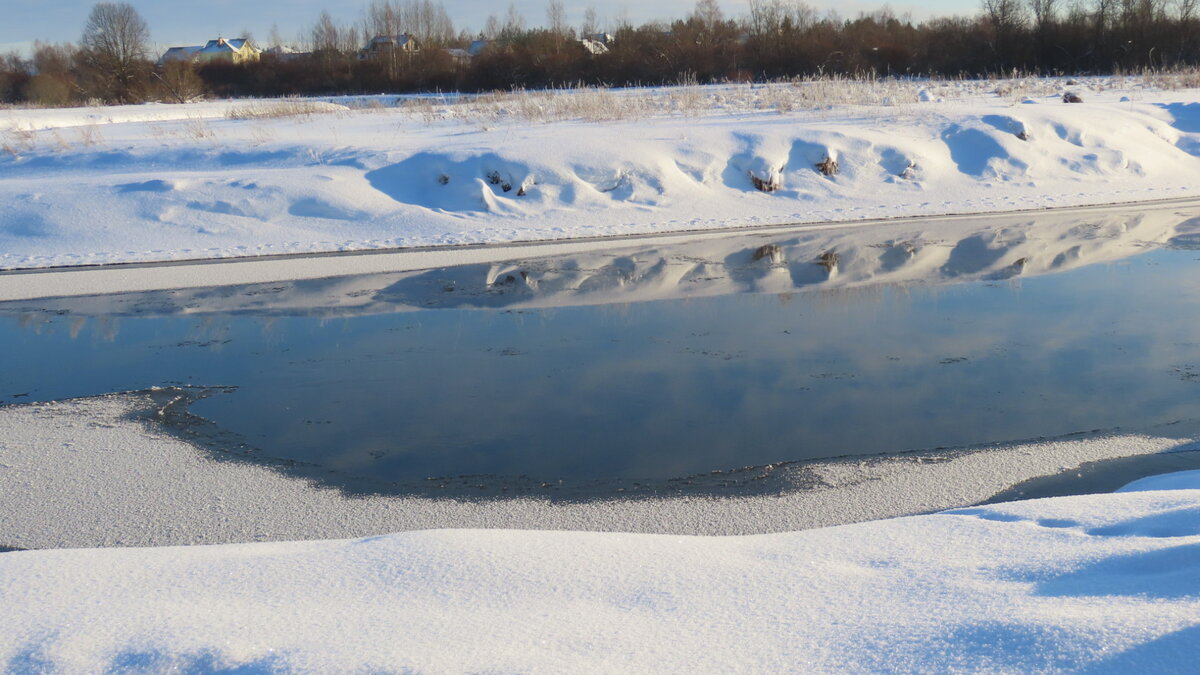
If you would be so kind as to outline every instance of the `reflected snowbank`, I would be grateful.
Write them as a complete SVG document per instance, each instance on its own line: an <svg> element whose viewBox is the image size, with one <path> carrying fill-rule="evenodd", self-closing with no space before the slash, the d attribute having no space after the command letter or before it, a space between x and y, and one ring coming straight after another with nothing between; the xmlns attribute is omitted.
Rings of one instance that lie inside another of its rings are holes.
<svg viewBox="0 0 1200 675"><path fill-rule="evenodd" d="M793 234L750 234L648 247L630 246L589 253L468 265L415 272L350 276L279 283L2 303L0 313L36 309L85 316L156 316L238 313L261 315L341 317L435 308L545 308L626 303L748 293L785 294L807 291L855 289L889 285L935 285L984 280L997 281L1060 273L1092 264L1114 262L1161 247L1193 248L1200 239L1200 211L1183 209L1137 209L1126 211L1013 215L982 219L797 231Z"/></svg>

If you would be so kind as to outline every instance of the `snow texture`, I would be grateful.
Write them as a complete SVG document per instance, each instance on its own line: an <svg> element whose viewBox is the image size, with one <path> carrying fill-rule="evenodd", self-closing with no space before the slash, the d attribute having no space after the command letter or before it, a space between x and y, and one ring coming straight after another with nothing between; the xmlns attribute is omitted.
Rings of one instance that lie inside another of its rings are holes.
<svg viewBox="0 0 1200 675"><path fill-rule="evenodd" d="M1021 210L1200 196L1200 98L1194 90L1155 91L1095 79L1085 105L1063 105L1052 88L1022 106L966 82L956 94L894 106L842 106L781 112L717 106L687 114L590 121L585 117L539 121L500 109L493 120L468 121L435 111L423 116L404 106L352 109L326 101L274 102L308 112L272 117L271 104L208 103L92 109L0 111L0 202L11 205L0 214L0 269L565 239L791 223L812 223ZM716 100L769 90L730 86L698 92ZM825 176L816 166L836 159L838 173ZM648 91L665 103L677 94ZM771 183L770 193L755 188L755 181Z"/></svg>

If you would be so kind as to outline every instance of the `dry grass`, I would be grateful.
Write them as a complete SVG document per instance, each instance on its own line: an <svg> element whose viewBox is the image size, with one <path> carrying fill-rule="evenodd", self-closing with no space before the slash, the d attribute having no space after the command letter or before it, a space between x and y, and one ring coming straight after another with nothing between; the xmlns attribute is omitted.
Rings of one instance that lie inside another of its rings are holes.
<svg viewBox="0 0 1200 675"><path fill-rule="evenodd" d="M37 145L37 132L32 127L26 128L15 126L0 133L0 148L6 153L16 157L25 152L31 152Z"/></svg>
<svg viewBox="0 0 1200 675"><path fill-rule="evenodd" d="M196 118L187 120L184 124L182 128L186 136L196 140L214 140L216 135L212 128L205 120Z"/></svg>
<svg viewBox="0 0 1200 675"><path fill-rule="evenodd" d="M95 123L91 123L77 128L80 145L84 147L92 147L102 142L103 140L99 125Z"/></svg>
<svg viewBox="0 0 1200 675"><path fill-rule="evenodd" d="M431 124L442 121L454 121L477 125L486 130L502 122L543 123L566 121L604 122L637 120L653 117L690 117L733 112L738 113L771 111L785 113L803 110L825 110L848 105L899 107L916 102L918 93L926 83L873 78L854 78L826 76L762 84L732 84L705 86L686 78L677 85L669 87L622 89L583 86L554 90L517 90L450 99L431 97L405 100L398 109Z"/></svg>
<svg viewBox="0 0 1200 675"><path fill-rule="evenodd" d="M52 140L59 149L63 151L67 151L71 149L71 145L61 134L58 129L50 129L50 135Z"/></svg>
<svg viewBox="0 0 1200 675"><path fill-rule="evenodd" d="M257 101L231 107L226 114L226 118L234 120L255 120L293 117L306 118L320 114L345 114L348 109L344 106L322 101L304 100L295 98L281 100Z"/></svg>
<svg viewBox="0 0 1200 675"><path fill-rule="evenodd" d="M252 142L256 145L262 145L276 140L276 135L269 125L257 122L250 128L250 134Z"/></svg>
<svg viewBox="0 0 1200 675"><path fill-rule="evenodd" d="M1148 85L1158 89L1170 91L1184 89L1200 88L1200 67L1193 66L1169 70L1163 69L1149 69L1140 73L1140 77Z"/></svg>
<svg viewBox="0 0 1200 675"><path fill-rule="evenodd" d="M1014 72L1010 76L984 79L941 79L911 80L865 76L826 75L766 83L699 85L687 78L672 87L613 89L583 85L559 90L518 90L473 96L410 99L400 103L399 110L421 118L427 124L443 121L456 121L489 129L505 122L522 123L547 123L565 121L610 122L659 117L690 117L717 114L764 112L829 114L849 106L874 107L877 114L896 115L915 114L922 99L951 101L1005 99L1014 104L1030 98L1061 96L1066 87L1080 85L1095 92L1113 88L1173 90L1200 86L1200 67L1104 77L1071 79L1042 77Z"/></svg>

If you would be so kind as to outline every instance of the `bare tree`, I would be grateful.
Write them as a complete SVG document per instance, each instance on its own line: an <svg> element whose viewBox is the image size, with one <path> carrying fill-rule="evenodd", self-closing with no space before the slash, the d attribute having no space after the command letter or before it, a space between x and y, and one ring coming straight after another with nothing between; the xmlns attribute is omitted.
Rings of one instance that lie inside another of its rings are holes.
<svg viewBox="0 0 1200 675"><path fill-rule="evenodd" d="M1059 0L1028 0L1028 7L1033 16L1033 21L1035 30L1041 31L1057 18Z"/></svg>
<svg viewBox="0 0 1200 675"><path fill-rule="evenodd" d="M710 31L723 21L723 14L717 0L697 0L693 12L693 17L704 26L704 28Z"/></svg>
<svg viewBox="0 0 1200 675"><path fill-rule="evenodd" d="M611 18L608 23L608 32L615 33L625 30L631 30L633 25L629 15L629 11L627 6L622 5Z"/></svg>
<svg viewBox="0 0 1200 675"><path fill-rule="evenodd" d="M201 98L205 92L203 82L197 73L195 64L187 61L171 61L163 65L161 72L156 72L155 77L164 93L163 99L181 103L185 103Z"/></svg>
<svg viewBox="0 0 1200 675"><path fill-rule="evenodd" d="M77 96L76 82L72 73L76 59L76 49L70 44L57 45L35 41L32 64L34 74L25 87L26 98L41 105L56 106L67 105L75 100Z"/></svg>
<svg viewBox="0 0 1200 675"><path fill-rule="evenodd" d="M584 15L584 19L580 29L580 35L587 36L600 32L599 24L597 16L597 12L594 6L588 6L585 11Z"/></svg>
<svg viewBox="0 0 1200 675"><path fill-rule="evenodd" d="M547 20L547 28L556 36L562 38L567 36L569 29L567 24L565 8L563 4L562 0L549 0L546 10Z"/></svg>
<svg viewBox="0 0 1200 675"><path fill-rule="evenodd" d="M384 37L389 39L402 35L402 30L399 6L387 0L377 0L368 6L366 16L363 23L363 34L366 41L371 44L376 36ZM383 66L388 78L393 79L397 77L401 64L401 55L397 46L389 42L385 42L374 56Z"/></svg>
<svg viewBox="0 0 1200 675"><path fill-rule="evenodd" d="M520 36L525 30L525 19L518 9L515 3L510 3L506 14L501 32L502 39L513 39Z"/></svg>
<svg viewBox="0 0 1200 675"><path fill-rule="evenodd" d="M149 28L133 6L125 2L101 2L94 6L86 22L80 42L80 64L91 93L107 100L127 103L139 101L148 69L146 45L149 39Z"/></svg>
<svg viewBox="0 0 1200 675"><path fill-rule="evenodd" d="M990 22L994 37L993 49L999 64L1002 68L1008 68L1015 64L1018 60L1016 53L1018 49L1018 35L1026 24L1024 8L1019 0L983 0L983 8Z"/></svg>
<svg viewBox="0 0 1200 675"><path fill-rule="evenodd" d="M482 33L483 38L490 40L495 40L499 38L502 30L499 20L494 14L490 14L487 18Z"/></svg>
<svg viewBox="0 0 1200 675"><path fill-rule="evenodd" d="M359 29L355 26L345 27L338 24L327 11L323 11L317 22L309 31L310 46L313 54L318 56L325 64L330 65L357 51L361 45Z"/></svg>
<svg viewBox="0 0 1200 675"><path fill-rule="evenodd" d="M455 37L454 26L442 3L429 0L408 0L407 2L397 3L401 24L405 32L414 36L423 45L438 46L450 43Z"/></svg>
<svg viewBox="0 0 1200 675"><path fill-rule="evenodd" d="M1052 33L1058 20L1058 6L1059 0L1027 0L1027 5L1033 20L1033 34L1035 46L1035 63L1040 67L1045 65L1052 57L1051 53Z"/></svg>

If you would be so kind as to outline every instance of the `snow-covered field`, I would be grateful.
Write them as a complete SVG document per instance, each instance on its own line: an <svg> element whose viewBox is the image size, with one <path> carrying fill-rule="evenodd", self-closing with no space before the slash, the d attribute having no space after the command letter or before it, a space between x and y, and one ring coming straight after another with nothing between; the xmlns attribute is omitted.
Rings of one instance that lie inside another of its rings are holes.
<svg viewBox="0 0 1200 675"><path fill-rule="evenodd" d="M373 99L213 102L88 110L0 110L0 248L0 269L572 238L771 224L989 212L1200 196L1200 92L1136 78L1099 78L1070 83L1060 80L929 83L818 83L514 94L462 99ZM1067 89L1083 96L1081 105L1061 102ZM816 166L836 160L837 174L825 176Z"/></svg>

